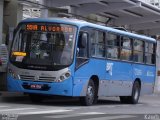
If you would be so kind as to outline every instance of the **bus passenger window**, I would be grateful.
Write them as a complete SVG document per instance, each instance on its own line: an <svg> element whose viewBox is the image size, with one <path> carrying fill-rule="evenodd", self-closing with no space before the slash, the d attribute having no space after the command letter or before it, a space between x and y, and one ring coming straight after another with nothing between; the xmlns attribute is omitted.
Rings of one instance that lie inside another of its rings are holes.
<svg viewBox="0 0 160 120"><path fill-rule="evenodd" d="M107 52L107 57L109 58L118 59L119 54L118 56L119 53L119 49L116 47L108 47L107 50L108 54Z"/></svg>
<svg viewBox="0 0 160 120"><path fill-rule="evenodd" d="M148 64L155 64L155 45L152 43L145 42L145 62Z"/></svg>
<svg viewBox="0 0 160 120"><path fill-rule="evenodd" d="M143 54L143 47L144 49L143 41L139 40L134 40L133 45L134 49L133 54L133 58L135 62L139 62L143 63L144 61L143 57L144 59Z"/></svg>
<svg viewBox="0 0 160 120"><path fill-rule="evenodd" d="M123 60L132 61L132 50L131 43L131 39L127 37L121 37L121 47L120 58Z"/></svg>
<svg viewBox="0 0 160 120"><path fill-rule="evenodd" d="M101 57L99 58L104 57L105 57L105 33L100 31L93 30L90 37L91 45L91 56L94 57Z"/></svg>
<svg viewBox="0 0 160 120"><path fill-rule="evenodd" d="M120 39L119 35L108 33L107 36L107 52L106 52L107 54L107 58L115 59L119 59L119 49L120 43L119 45L120 41L119 37Z"/></svg>

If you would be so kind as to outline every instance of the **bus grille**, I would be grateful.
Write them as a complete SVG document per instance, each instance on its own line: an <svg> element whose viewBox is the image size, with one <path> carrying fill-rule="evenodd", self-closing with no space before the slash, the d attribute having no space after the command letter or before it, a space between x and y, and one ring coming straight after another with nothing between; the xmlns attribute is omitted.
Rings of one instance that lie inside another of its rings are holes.
<svg viewBox="0 0 160 120"><path fill-rule="evenodd" d="M39 77L39 81L48 81L52 82L56 80L56 77Z"/></svg>
<svg viewBox="0 0 160 120"><path fill-rule="evenodd" d="M57 77L52 77L38 76L34 76L24 75L20 75L20 79L22 80L31 81L42 81L46 82L44 81L50 82L54 82L56 78Z"/></svg>

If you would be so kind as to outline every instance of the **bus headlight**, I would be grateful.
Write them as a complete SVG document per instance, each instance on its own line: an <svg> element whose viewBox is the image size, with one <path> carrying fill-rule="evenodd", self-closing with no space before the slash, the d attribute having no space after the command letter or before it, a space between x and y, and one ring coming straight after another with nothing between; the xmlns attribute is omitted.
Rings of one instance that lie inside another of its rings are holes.
<svg viewBox="0 0 160 120"><path fill-rule="evenodd" d="M71 76L71 73L68 69L68 71L64 73L61 75L60 75L59 79L55 80L55 82L62 82L67 79Z"/></svg>
<svg viewBox="0 0 160 120"><path fill-rule="evenodd" d="M8 73L10 74L12 78L16 79L20 79L19 75L16 75L14 71L10 69L8 69Z"/></svg>

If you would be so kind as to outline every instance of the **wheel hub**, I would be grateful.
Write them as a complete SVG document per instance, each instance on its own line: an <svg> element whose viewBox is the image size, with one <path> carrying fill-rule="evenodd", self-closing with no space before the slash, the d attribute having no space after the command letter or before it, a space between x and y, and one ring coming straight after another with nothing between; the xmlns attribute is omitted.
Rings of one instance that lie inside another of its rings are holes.
<svg viewBox="0 0 160 120"><path fill-rule="evenodd" d="M87 92L89 97L93 97L93 90L92 86L88 86L88 92Z"/></svg>

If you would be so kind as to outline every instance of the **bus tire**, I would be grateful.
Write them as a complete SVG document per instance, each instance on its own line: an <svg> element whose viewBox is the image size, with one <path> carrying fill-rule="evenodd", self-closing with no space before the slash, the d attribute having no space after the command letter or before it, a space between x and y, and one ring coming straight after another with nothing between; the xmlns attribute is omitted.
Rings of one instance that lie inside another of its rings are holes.
<svg viewBox="0 0 160 120"><path fill-rule="evenodd" d="M42 102L43 98L43 96L42 95L34 94L29 94L30 100L34 103L38 103Z"/></svg>
<svg viewBox="0 0 160 120"><path fill-rule="evenodd" d="M132 104L137 104L139 99L141 87L140 88L140 83L137 81L135 81L133 85L132 91L132 95L130 96L129 97L129 103Z"/></svg>
<svg viewBox="0 0 160 120"><path fill-rule="evenodd" d="M95 103L97 98L95 85L93 81L94 80L90 80L88 84L87 89L86 96L84 97L80 97L80 101L81 105L90 106Z"/></svg>
<svg viewBox="0 0 160 120"><path fill-rule="evenodd" d="M132 91L132 95L130 96L120 96L120 99L121 103L135 104L137 104L139 99L140 93L140 88L141 90L140 85L141 84L137 81L135 81L133 85Z"/></svg>

